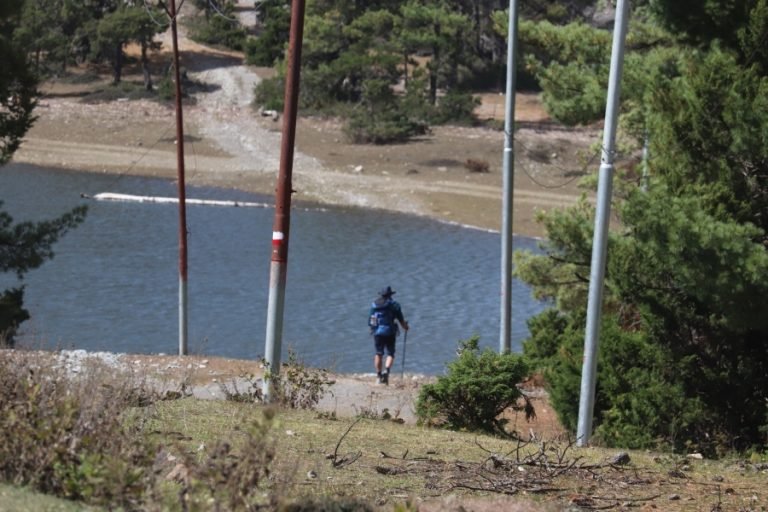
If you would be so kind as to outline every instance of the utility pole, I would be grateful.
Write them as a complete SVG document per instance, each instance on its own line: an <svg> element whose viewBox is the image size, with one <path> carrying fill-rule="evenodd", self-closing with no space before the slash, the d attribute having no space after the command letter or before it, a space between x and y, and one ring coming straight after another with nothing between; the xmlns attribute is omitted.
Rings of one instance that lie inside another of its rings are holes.
<svg viewBox="0 0 768 512"><path fill-rule="evenodd" d="M512 274L513 207L514 173L514 128L516 81L516 48L518 15L517 0L510 0L508 23L507 68L505 108L505 115L503 165L503 184L501 250L501 311L499 353L507 353L511 351Z"/></svg>
<svg viewBox="0 0 768 512"><path fill-rule="evenodd" d="M577 434L577 446L584 446L588 444L592 432L598 349L605 270L615 152L615 138L618 118L620 87L623 66L625 37L627 29L629 0L618 0L613 40L606 109L601 164L599 171L598 191L592 252L585 338L584 357L583 361Z"/></svg>
<svg viewBox="0 0 768 512"><path fill-rule="evenodd" d="M292 186L292 176L296 127L305 4L305 0L292 0L291 23L288 52L288 69L286 75L280 166L276 191L276 200L272 239L265 355L268 374L264 377L262 390L265 402L270 402L272 395L272 376L278 375L281 363L281 350L289 236Z"/></svg>
<svg viewBox="0 0 768 512"><path fill-rule="evenodd" d="M184 142L181 81L178 44L176 0L168 0L168 6L167 13L170 19L172 36L175 88L176 137L179 210L179 355L188 355L188 293L187 289L188 273L188 262L185 179Z"/></svg>

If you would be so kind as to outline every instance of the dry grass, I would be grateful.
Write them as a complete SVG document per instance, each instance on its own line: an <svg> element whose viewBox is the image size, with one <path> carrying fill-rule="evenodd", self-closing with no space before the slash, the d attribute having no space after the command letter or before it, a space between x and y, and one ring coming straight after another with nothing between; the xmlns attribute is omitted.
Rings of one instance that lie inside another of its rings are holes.
<svg viewBox="0 0 768 512"><path fill-rule="evenodd" d="M32 389L37 378L42 388L62 390L62 403L50 393L36 407L27 406L41 423L25 430L22 438L14 438L17 453L6 453L6 460L30 460L30 454L40 458L40 447L31 442L36 428L49 439L77 440L78 431L96 437L89 446L104 446L104 453L119 460L122 447L153 447L153 461L141 456L136 462L145 477L141 494L132 486L128 500L113 486L111 499L142 510L256 510L285 510L291 503L303 503L301 510L462 510L598 510L650 510L689 511L712 510L756 511L768 509L768 465L757 459L753 461L726 460L714 461L650 452L629 452L629 463L612 463L618 451L595 448L577 448L565 437L525 443L469 433L424 428L374 416L336 419L332 414L292 409L274 409L251 403L196 399L177 394L132 393L136 381L94 365L82 366L77 373L89 385L51 386L51 379L60 379L63 369L45 361L27 362L3 350L0 359L2 373L25 379ZM93 418L93 424L135 427L105 431L104 436L131 434L134 438L106 440L84 425L55 434L44 425L62 426L61 418L52 418L50 410L68 411L72 418ZM0 495L0 505L38 498L33 491L5 487ZM76 468L81 460L95 460L91 453L65 452L59 460ZM8 379L0 396L7 409L12 380ZM109 471L124 470L119 466L98 467L108 479L115 477ZM125 403L106 403L103 397L125 397ZM77 400L83 400L85 415L75 413ZM106 507L105 495L96 495L95 503ZM137 395L151 402L136 408ZM26 397L30 404L41 398L33 392ZM56 486L40 487L34 479L29 482L52 493ZM88 488L90 475L80 485L80 491ZM120 418L118 423L107 421L105 414Z"/></svg>
<svg viewBox="0 0 768 512"><path fill-rule="evenodd" d="M623 465L609 463L618 451L594 448L576 448L566 440L526 444L466 433L427 429L385 420L328 420L311 411L280 410L274 430L276 453L271 482L281 487L281 494L303 499L313 497L358 498L386 509L407 503L429 510L430 503L448 494L453 502L496 503L499 498L513 496L513 500L544 507L553 506L559 510L572 505L582 509L654 509L675 511L726 510L750 511L765 510L768 506L767 469L760 465L731 460L709 461L643 452L629 452L630 463ZM162 421L174 428L185 428L195 440L211 440L235 431L238 425L262 413L258 407L223 402L213 403L190 400L161 404Z"/></svg>

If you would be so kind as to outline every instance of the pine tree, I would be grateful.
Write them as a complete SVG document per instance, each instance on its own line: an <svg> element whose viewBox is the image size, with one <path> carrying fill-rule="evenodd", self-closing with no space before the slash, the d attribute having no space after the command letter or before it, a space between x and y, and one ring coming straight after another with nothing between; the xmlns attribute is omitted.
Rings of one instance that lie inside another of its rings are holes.
<svg viewBox="0 0 768 512"><path fill-rule="evenodd" d="M22 138L33 122L33 110L37 93L36 87L37 81L31 70L25 52L14 43L13 34L19 23L22 0L5 0L0 6L0 165L5 164L19 146ZM38 267L54 256L52 245L70 229L74 228L84 220L86 210L85 206L76 208L55 220L34 223L28 222L14 223L13 219L7 212L0 210L0 272L14 272L20 280L29 271ZM13 337L19 324L29 317L28 313L23 307L23 287L6 290L0 297L0 344L13 344Z"/></svg>

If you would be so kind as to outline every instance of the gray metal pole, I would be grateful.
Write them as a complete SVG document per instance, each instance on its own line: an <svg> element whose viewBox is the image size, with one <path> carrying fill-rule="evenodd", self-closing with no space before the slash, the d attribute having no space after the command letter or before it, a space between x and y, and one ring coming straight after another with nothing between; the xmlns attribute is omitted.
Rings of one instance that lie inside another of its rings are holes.
<svg viewBox="0 0 768 512"><path fill-rule="evenodd" d="M275 214L273 227L266 337L265 357L269 372L273 375L278 375L281 363L281 351L288 250L292 185L292 176L298 103L301 55L305 5L305 0L293 0L291 10L291 23L288 52L288 69L286 73L282 138L280 166L276 192ZM272 397L272 379L264 379L262 389L264 400L268 403Z"/></svg>
<svg viewBox="0 0 768 512"><path fill-rule="evenodd" d="M598 193L593 242L585 337L584 358L583 362L577 435L577 446L584 446L588 444L592 431L598 348L605 269L614 165L616 127L618 118L620 86L623 65L625 36L627 28L629 0L618 0L613 41L606 110L601 165L599 170Z"/></svg>
<svg viewBox="0 0 768 512"><path fill-rule="evenodd" d="M188 259L185 182L184 141L180 73L180 68L177 29L177 14L175 0L169 0L169 14L171 26L174 69L177 155L177 161L179 212L179 355L188 355L188 293L187 289L188 275Z"/></svg>
<svg viewBox="0 0 768 512"><path fill-rule="evenodd" d="M513 210L514 170L514 130L516 75L516 50L518 15L517 0L510 0L508 27L507 68L505 109L504 146L502 169L503 177L502 221L501 242L501 304L499 352L504 353L511 351L512 273Z"/></svg>

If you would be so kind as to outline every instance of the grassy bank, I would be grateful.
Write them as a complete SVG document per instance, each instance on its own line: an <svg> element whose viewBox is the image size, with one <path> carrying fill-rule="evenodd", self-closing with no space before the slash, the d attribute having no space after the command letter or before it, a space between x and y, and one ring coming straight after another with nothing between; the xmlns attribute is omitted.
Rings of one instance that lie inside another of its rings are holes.
<svg viewBox="0 0 768 512"><path fill-rule="evenodd" d="M82 510L86 502L95 509L160 510L457 510L460 505L469 510L657 509L675 511L724 510L755 511L768 509L768 466L760 461L712 460L649 452L629 452L621 457L616 449L576 448L568 438L516 440L409 425L369 410L352 417L338 417L333 413L231 400L200 400L188 396L181 384L178 391L160 394L147 385L152 375L123 374L111 368L83 367L75 374L55 364L21 360L10 351L1 351L0 423L7 434L0 459L0 474L8 484L0 488L0 510ZM39 491L69 499L60 501Z"/></svg>

